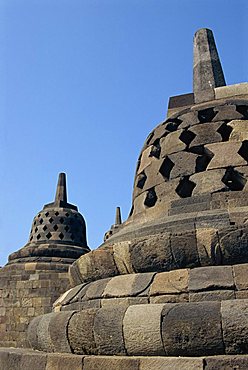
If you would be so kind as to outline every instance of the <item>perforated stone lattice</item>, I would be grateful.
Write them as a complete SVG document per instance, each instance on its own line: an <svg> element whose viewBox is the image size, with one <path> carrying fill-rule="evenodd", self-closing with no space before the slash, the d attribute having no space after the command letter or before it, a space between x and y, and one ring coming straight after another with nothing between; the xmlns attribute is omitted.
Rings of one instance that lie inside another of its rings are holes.
<svg viewBox="0 0 248 370"><path fill-rule="evenodd" d="M148 136L138 161L133 196L133 212L137 213L144 209L153 207L164 199L166 201L198 195L223 191L239 191L246 190L246 185L248 174L248 104L238 100L219 105L212 106L203 109L189 108L180 113L173 116L155 128Z"/></svg>
<svg viewBox="0 0 248 370"><path fill-rule="evenodd" d="M41 212L34 218L31 231L30 233L29 242L44 242L46 243L50 241L55 242L61 242L72 243L75 245L86 245L85 238L85 223L82 216L77 212L73 210L67 209L62 209L56 210L52 209L50 210L45 210Z"/></svg>

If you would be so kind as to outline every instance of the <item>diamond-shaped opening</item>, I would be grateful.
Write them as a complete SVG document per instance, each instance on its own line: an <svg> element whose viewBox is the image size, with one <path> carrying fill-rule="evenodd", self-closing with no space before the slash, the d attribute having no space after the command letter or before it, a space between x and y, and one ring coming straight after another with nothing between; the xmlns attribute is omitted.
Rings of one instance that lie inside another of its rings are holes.
<svg viewBox="0 0 248 370"><path fill-rule="evenodd" d="M74 240L75 238L73 234L71 234L71 240Z"/></svg>
<svg viewBox="0 0 248 370"><path fill-rule="evenodd" d="M154 157L159 158L161 150L159 139L156 139L153 145L152 146L151 151L149 155L149 157Z"/></svg>
<svg viewBox="0 0 248 370"><path fill-rule="evenodd" d="M47 234L46 233L46 238L49 239L53 236L52 235L50 232Z"/></svg>
<svg viewBox="0 0 248 370"><path fill-rule="evenodd" d="M58 210L57 212L56 210L55 215L58 216L59 214Z"/></svg>
<svg viewBox="0 0 248 370"><path fill-rule="evenodd" d="M55 224L53 228L56 232L58 230L58 226L56 225Z"/></svg>
<svg viewBox="0 0 248 370"><path fill-rule="evenodd" d="M238 191L243 190L244 187L247 181L245 177L239 172L238 171L233 169L233 167L229 167L226 171L224 177L223 175L222 181L230 190L234 191Z"/></svg>
<svg viewBox="0 0 248 370"><path fill-rule="evenodd" d="M36 221L34 221L33 225L35 226L36 225Z"/></svg>
<svg viewBox="0 0 248 370"><path fill-rule="evenodd" d="M195 183L189 180L189 176L184 176L180 181L175 191L179 196L183 198L190 197L192 194L193 190L196 185Z"/></svg>
<svg viewBox="0 0 248 370"><path fill-rule="evenodd" d="M169 180L171 171L174 166L174 164L170 159L169 157L166 157L163 162L159 170L159 171L166 181L168 181Z"/></svg>
<svg viewBox="0 0 248 370"><path fill-rule="evenodd" d="M196 163L195 170L196 174L197 172L201 172L205 171L212 158L210 155L205 154L205 155L198 156L196 159Z"/></svg>
<svg viewBox="0 0 248 370"><path fill-rule="evenodd" d="M243 142L240 149L239 148L238 154L248 162L248 141L246 140L244 141Z"/></svg>
<svg viewBox="0 0 248 370"><path fill-rule="evenodd" d="M237 112L241 113L244 117L244 118L248 119L248 106L246 105L237 105L236 108Z"/></svg>
<svg viewBox="0 0 248 370"><path fill-rule="evenodd" d="M41 218L39 221L40 225L41 224L43 223L43 219Z"/></svg>
<svg viewBox="0 0 248 370"><path fill-rule="evenodd" d="M215 113L213 108L207 108L209 109L200 110L198 113L198 118L201 124L202 123L211 122L213 118L214 118L217 113L216 111Z"/></svg>
<svg viewBox="0 0 248 370"><path fill-rule="evenodd" d="M187 145L189 145L195 137L197 135L189 130L184 130L179 137L180 140Z"/></svg>
<svg viewBox="0 0 248 370"><path fill-rule="evenodd" d="M62 233L61 234L60 232L59 237L61 240L64 238L64 234Z"/></svg>
<svg viewBox="0 0 248 370"><path fill-rule="evenodd" d="M41 235L39 233L37 236L38 241L41 237Z"/></svg>
<svg viewBox="0 0 248 370"><path fill-rule="evenodd" d="M156 204L157 198L156 192L155 192L154 188L152 188L148 190L145 201L144 200L144 204L148 207L152 207Z"/></svg>
<svg viewBox="0 0 248 370"><path fill-rule="evenodd" d="M143 189L145 183L147 178L146 174L143 172L139 174L137 180L137 187L141 189Z"/></svg>
<svg viewBox="0 0 248 370"><path fill-rule="evenodd" d="M65 214L66 217L69 217L69 213L67 211Z"/></svg>
<svg viewBox="0 0 248 370"><path fill-rule="evenodd" d="M44 224L43 230L46 231L47 230L47 226L45 225Z"/></svg>
<svg viewBox="0 0 248 370"><path fill-rule="evenodd" d="M47 218L49 216L49 212L46 212L45 215Z"/></svg>
<svg viewBox="0 0 248 370"><path fill-rule="evenodd" d="M168 122L167 122L165 126L166 130L170 131L171 132L176 131L178 127L181 123L182 121L179 119L172 119Z"/></svg>
<svg viewBox="0 0 248 370"><path fill-rule="evenodd" d="M37 218L38 216L38 219L41 215L42 214L38 214Z"/></svg>
<svg viewBox="0 0 248 370"><path fill-rule="evenodd" d="M64 221L64 218L61 217L59 220L61 224L62 223L63 225Z"/></svg>
<svg viewBox="0 0 248 370"><path fill-rule="evenodd" d="M53 217L49 218L49 222L51 223L55 220L52 218Z"/></svg>
<svg viewBox="0 0 248 370"><path fill-rule="evenodd" d="M30 238L30 241L32 241L33 237L32 235Z"/></svg>
<svg viewBox="0 0 248 370"><path fill-rule="evenodd" d="M38 230L37 226L34 231L35 231L35 234Z"/></svg>
<svg viewBox="0 0 248 370"><path fill-rule="evenodd" d="M229 126L225 123L223 123L216 132L220 133L221 137L222 137L222 141L228 141L231 133L233 129L231 128L233 127Z"/></svg>
<svg viewBox="0 0 248 370"><path fill-rule="evenodd" d="M68 232L69 228L69 226L65 226L65 231Z"/></svg>

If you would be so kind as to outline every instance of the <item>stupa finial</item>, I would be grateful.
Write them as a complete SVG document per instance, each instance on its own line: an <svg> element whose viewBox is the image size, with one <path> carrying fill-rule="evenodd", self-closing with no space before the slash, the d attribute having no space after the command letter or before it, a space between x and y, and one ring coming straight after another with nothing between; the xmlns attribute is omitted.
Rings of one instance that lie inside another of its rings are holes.
<svg viewBox="0 0 248 370"><path fill-rule="evenodd" d="M122 224L121 213L120 207L116 207L116 214L115 221L115 225L119 225Z"/></svg>
<svg viewBox="0 0 248 370"><path fill-rule="evenodd" d="M67 203L67 198L66 181L66 174L64 173L60 173L58 179L57 187L56 191L55 202L57 202L61 201Z"/></svg>
<svg viewBox="0 0 248 370"><path fill-rule="evenodd" d="M212 31L206 28L198 30L195 34L194 39L194 54L193 77L193 86L195 102L197 103L200 102L210 100L214 97L214 87L225 86L226 84L221 64Z"/></svg>

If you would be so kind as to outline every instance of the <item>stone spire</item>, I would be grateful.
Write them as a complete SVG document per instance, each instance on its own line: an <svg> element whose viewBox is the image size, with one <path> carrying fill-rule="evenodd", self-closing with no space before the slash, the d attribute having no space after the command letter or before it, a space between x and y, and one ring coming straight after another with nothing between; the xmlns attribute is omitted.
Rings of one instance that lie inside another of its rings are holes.
<svg viewBox="0 0 248 370"><path fill-rule="evenodd" d="M226 85L224 76L221 64L215 42L213 34L211 30L204 28L199 30L195 33L194 40L194 54L193 77L193 87L194 93L195 103L197 103L209 100L214 99L214 88Z"/></svg>
<svg viewBox="0 0 248 370"><path fill-rule="evenodd" d="M119 225L122 224L121 213L120 207L116 207L116 214L115 221L115 225Z"/></svg>
<svg viewBox="0 0 248 370"><path fill-rule="evenodd" d="M64 173L60 173L59 175L57 187L55 199L55 202L57 202L61 201L67 203L67 198L66 181L66 174Z"/></svg>

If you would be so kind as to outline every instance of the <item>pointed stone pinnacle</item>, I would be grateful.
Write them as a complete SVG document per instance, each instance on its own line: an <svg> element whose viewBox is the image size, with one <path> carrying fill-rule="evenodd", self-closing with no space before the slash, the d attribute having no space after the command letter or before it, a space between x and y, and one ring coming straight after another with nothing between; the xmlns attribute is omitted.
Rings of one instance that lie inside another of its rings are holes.
<svg viewBox="0 0 248 370"><path fill-rule="evenodd" d="M120 207L116 207L116 212L115 225L119 225L122 224L121 213Z"/></svg>
<svg viewBox="0 0 248 370"><path fill-rule="evenodd" d="M67 203L67 198L66 181L66 174L64 173L60 173L59 175L57 187L55 199L55 202L59 202L61 201L65 203Z"/></svg>
<svg viewBox="0 0 248 370"><path fill-rule="evenodd" d="M221 64L215 42L213 34L211 30L204 28L206 29L201 29L196 32L194 38L194 55L193 78L193 87L195 99L196 103L214 99L214 88L217 87L226 85L224 76Z"/></svg>

